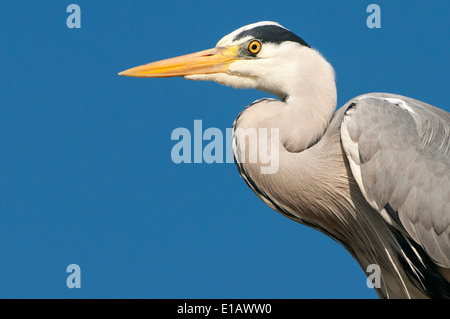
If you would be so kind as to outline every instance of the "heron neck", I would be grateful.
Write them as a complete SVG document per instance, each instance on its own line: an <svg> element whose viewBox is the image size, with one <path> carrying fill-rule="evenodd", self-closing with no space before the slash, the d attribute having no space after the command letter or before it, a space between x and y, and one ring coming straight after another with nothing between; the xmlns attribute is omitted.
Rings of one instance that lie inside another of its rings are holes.
<svg viewBox="0 0 450 319"><path fill-rule="evenodd" d="M306 149L315 143L324 133L332 117L336 107L337 96L334 78L334 71L330 65L326 62L318 72L311 72L307 74L308 80L303 83L299 83L295 86L287 86L287 91L283 106L277 110L278 112L277 116L273 118L272 126L280 128L280 139L286 149L291 152L300 152Z"/></svg>
<svg viewBox="0 0 450 319"><path fill-rule="evenodd" d="M324 133L332 117L335 107L335 97L328 100L324 100L291 96L286 101L281 115L282 119L279 123L283 123L283 125L278 125L280 132L280 139L285 149L291 152L300 152L308 148L319 140Z"/></svg>

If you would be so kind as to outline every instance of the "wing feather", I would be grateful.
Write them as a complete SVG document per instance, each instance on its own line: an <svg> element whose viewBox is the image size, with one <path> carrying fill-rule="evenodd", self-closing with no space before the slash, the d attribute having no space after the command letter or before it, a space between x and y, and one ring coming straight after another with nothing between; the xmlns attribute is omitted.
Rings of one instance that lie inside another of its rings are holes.
<svg viewBox="0 0 450 319"><path fill-rule="evenodd" d="M344 116L341 128L342 145L349 160L352 172L367 201L391 223L395 223L406 231L412 239L419 243L434 261L441 266L450 268L450 114L420 101L397 95L378 93L372 93L355 98L349 105Z"/></svg>

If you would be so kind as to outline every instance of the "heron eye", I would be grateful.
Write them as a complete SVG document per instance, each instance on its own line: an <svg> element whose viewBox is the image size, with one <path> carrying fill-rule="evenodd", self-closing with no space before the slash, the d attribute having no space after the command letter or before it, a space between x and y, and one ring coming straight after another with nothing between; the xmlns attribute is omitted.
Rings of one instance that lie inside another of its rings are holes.
<svg viewBox="0 0 450 319"><path fill-rule="evenodd" d="M251 54L255 54L259 53L261 49L261 45L260 41L256 40L254 40L250 42L248 46L248 50Z"/></svg>

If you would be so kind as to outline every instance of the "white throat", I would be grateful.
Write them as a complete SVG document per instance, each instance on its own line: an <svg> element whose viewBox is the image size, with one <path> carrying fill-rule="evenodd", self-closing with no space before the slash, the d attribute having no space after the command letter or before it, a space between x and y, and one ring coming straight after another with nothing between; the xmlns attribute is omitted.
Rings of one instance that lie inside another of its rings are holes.
<svg viewBox="0 0 450 319"><path fill-rule="evenodd" d="M271 122L271 126L279 127L280 131L280 139L286 149L291 152L298 152L307 148L317 141L324 133L334 112L337 101L337 96L334 70L330 64L315 50L308 48L304 48L301 57L289 64L278 79L271 83L280 83L275 87L263 82L259 88L275 94L281 98L284 102L273 112L271 112L271 118L265 120ZM274 79L276 75L270 78Z"/></svg>

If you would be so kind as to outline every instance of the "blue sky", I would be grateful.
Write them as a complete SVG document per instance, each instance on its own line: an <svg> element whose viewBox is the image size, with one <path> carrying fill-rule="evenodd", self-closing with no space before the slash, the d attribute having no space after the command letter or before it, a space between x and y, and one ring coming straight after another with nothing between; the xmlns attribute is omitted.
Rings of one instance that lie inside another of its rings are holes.
<svg viewBox="0 0 450 319"><path fill-rule="evenodd" d="M125 69L156 60L210 48L224 35L243 25L263 20L277 21L300 36L311 46L318 49L334 65L337 75L338 107L356 95L378 91L407 95L450 111L448 96L450 5L449 1L228 1L219 2L171 1L10 1L2 3L0 14L1 65L0 88L0 191L0 298L376 298L375 292L366 286L364 272L340 245L319 232L297 224L273 211L255 196L239 176L235 164L174 164L171 159L171 132L179 126L193 130L194 120L202 120L203 128L216 127L224 131L247 104L268 94L262 92L227 88L213 83L187 81L183 79L140 79L120 77L116 74ZM372 2L381 6L381 29L368 29L366 8ZM66 8L72 2L81 7L81 29L68 29ZM68 289L66 267L74 263L81 267L81 289Z"/></svg>

